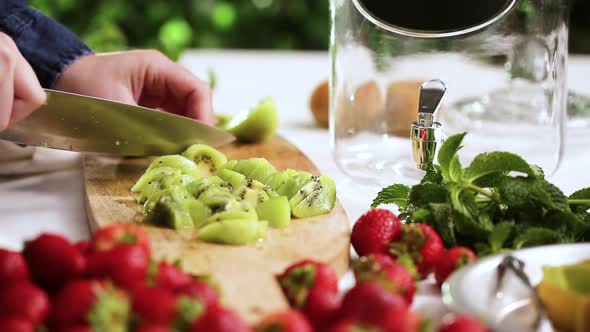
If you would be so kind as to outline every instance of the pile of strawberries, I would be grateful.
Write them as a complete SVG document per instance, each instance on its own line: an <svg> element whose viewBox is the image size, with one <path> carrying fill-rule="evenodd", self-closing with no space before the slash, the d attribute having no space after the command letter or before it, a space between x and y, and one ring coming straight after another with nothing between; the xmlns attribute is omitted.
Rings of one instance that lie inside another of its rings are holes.
<svg viewBox="0 0 590 332"><path fill-rule="evenodd" d="M305 260L288 267L277 279L292 309L272 314L251 328L236 313L222 305L215 287L206 279L195 278L182 271L178 264L152 260L149 236L139 227L125 223L112 225L95 233L91 240L72 243L57 234L43 234L26 243L22 253L0 249L0 331L13 332L47 331L52 332L255 332L419 332L432 331L427 320L411 310L417 281L434 272L440 285L454 269L477 259L469 249L459 247L446 251L437 233L425 224L402 225L399 219L389 211L375 209L362 216L353 228L352 243L360 258L352 264L357 284L343 295L339 292L337 274L325 263ZM487 330L477 319L464 316L452 317L437 328L437 332L483 332Z"/></svg>
<svg viewBox="0 0 590 332"><path fill-rule="evenodd" d="M0 249L0 332L31 332L35 331L66 332L122 332L127 331L150 332L197 331L218 332L248 330L248 326L237 315L220 304L216 290L205 281L190 277L173 263L151 261L151 247L148 237L141 228L128 224L116 224L97 232L89 242L72 243L63 237L55 234L43 234L26 243L22 253Z"/></svg>

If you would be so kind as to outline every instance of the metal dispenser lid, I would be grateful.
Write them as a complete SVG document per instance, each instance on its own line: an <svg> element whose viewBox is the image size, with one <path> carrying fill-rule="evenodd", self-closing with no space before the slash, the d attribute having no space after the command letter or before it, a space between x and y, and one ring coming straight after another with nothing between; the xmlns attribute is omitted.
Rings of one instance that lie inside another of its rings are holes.
<svg viewBox="0 0 590 332"><path fill-rule="evenodd" d="M418 120L412 124L411 133L411 138L413 155L417 168L421 170L425 170L434 163L439 148L443 141L442 124L436 121L436 116L440 108L442 100L447 90L446 85L440 80L432 80L422 84L420 92L420 96L418 114Z"/></svg>
<svg viewBox="0 0 590 332"><path fill-rule="evenodd" d="M489 26L502 18L515 7L516 0L485 0L481 1L469 0L438 1L426 0L398 1L371 0L352 0L358 11L368 20L380 28L393 33L406 36L424 38L438 38L458 36L474 32Z"/></svg>

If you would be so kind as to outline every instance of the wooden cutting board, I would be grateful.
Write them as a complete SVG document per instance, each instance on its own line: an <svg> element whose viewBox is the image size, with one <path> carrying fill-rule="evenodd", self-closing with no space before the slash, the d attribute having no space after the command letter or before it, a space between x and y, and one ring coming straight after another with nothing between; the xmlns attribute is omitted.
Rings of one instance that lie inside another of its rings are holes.
<svg viewBox="0 0 590 332"><path fill-rule="evenodd" d="M154 254L157 259L177 260L181 258L184 270L195 275L211 275L219 285L224 303L236 310L248 321L252 323L269 313L289 307L276 280L276 276L292 263L308 258L329 263L341 275L347 271L349 262L349 222L342 205L338 201L332 212L326 215L303 219L294 219L289 227L281 230L271 229L266 240L255 245L245 246L232 246L207 243L196 240L197 231L182 231L143 225L152 240ZM92 231L115 222L141 222L142 208L129 190L144 172L151 160L147 158L126 159L86 155L83 159L87 211ZM267 142L258 144L232 144L221 149L229 159L245 159L253 157L262 157L267 159L279 170L290 168L319 174L317 168L301 151L281 137L276 137Z"/></svg>

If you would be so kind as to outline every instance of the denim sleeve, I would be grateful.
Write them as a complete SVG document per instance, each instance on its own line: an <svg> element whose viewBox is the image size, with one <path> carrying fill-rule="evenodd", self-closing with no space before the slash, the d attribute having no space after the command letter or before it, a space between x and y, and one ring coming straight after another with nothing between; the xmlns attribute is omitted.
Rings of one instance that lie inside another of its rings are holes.
<svg viewBox="0 0 590 332"><path fill-rule="evenodd" d="M74 34L63 26L30 7L22 0L0 0L0 30L12 37L22 54L33 68L42 86L49 89L64 70L81 56L93 53L91 49L87 46Z"/></svg>

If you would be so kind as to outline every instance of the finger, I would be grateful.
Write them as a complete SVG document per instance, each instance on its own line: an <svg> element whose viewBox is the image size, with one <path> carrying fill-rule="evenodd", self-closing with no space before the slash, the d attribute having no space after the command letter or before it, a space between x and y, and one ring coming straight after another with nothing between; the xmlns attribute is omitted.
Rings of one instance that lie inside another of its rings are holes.
<svg viewBox="0 0 590 332"><path fill-rule="evenodd" d="M10 119L10 123L13 123L23 119L35 110L37 109L45 102L46 94L41 85L35 73L31 67L20 53L17 56L14 78L14 91L15 101L13 105L13 111Z"/></svg>
<svg viewBox="0 0 590 332"><path fill-rule="evenodd" d="M9 122L12 111L14 95L14 65L15 59L14 54L16 47L10 38L4 34L0 32L0 108L0 132L8 127Z"/></svg>
<svg viewBox="0 0 590 332"><path fill-rule="evenodd" d="M167 111L200 120L209 124L213 124L213 117L210 92L209 86L199 79L183 67L165 58L160 65L153 65L149 67L144 86L145 93L142 93L141 104L150 107L162 107Z"/></svg>

